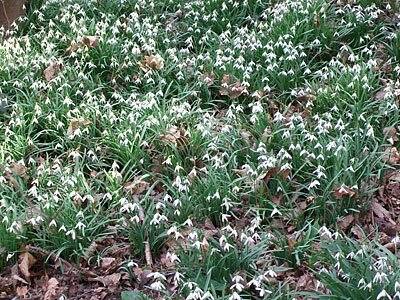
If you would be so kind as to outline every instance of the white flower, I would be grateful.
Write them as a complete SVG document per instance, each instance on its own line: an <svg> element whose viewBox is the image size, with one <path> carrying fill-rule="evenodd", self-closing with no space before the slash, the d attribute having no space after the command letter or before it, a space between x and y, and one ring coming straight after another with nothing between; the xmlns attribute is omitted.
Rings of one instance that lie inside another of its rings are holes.
<svg viewBox="0 0 400 300"><path fill-rule="evenodd" d="M317 180L315 180L311 182L309 186L309 189L313 189L319 186L320 184L321 183Z"/></svg>
<svg viewBox="0 0 400 300"><path fill-rule="evenodd" d="M384 290L382 290L378 295L376 299L378 300L384 297L386 297L386 298L391 300L393 298Z"/></svg>
<svg viewBox="0 0 400 300"><path fill-rule="evenodd" d="M282 213L275 207L271 213L271 217L272 217L277 214L280 215L282 215Z"/></svg>
<svg viewBox="0 0 400 300"><path fill-rule="evenodd" d="M166 277L162 274L158 272L154 272L150 273L146 276L150 278L151 277L153 277L155 279L159 279L166 280Z"/></svg>
<svg viewBox="0 0 400 300"><path fill-rule="evenodd" d="M240 295L236 292L235 292L227 299L232 300L240 300L242 299Z"/></svg>
<svg viewBox="0 0 400 300"><path fill-rule="evenodd" d="M156 281L150 285L150 288L157 291L160 291L165 289L165 285L161 282L160 281Z"/></svg>

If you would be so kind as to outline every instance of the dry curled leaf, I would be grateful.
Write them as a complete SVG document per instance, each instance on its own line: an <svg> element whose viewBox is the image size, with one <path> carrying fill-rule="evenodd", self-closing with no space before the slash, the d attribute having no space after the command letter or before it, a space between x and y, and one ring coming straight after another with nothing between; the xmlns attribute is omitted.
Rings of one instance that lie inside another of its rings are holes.
<svg viewBox="0 0 400 300"><path fill-rule="evenodd" d="M374 99L379 101L380 100L385 100L386 98L387 93L386 88L384 88L380 89L374 96Z"/></svg>
<svg viewBox="0 0 400 300"><path fill-rule="evenodd" d="M74 41L70 41L70 45L65 51L68 53L73 53L77 51L79 49L80 45Z"/></svg>
<svg viewBox="0 0 400 300"><path fill-rule="evenodd" d="M23 286L21 287L17 287L16 292L17 295L22 298L26 298L25 297L27 294L29 290L27 286Z"/></svg>
<svg viewBox="0 0 400 300"><path fill-rule="evenodd" d="M103 276L99 278L102 283L104 286L109 288L116 287L118 284L121 278L121 274L119 273L115 273L110 275L104 276Z"/></svg>
<svg viewBox="0 0 400 300"><path fill-rule="evenodd" d="M179 146L181 147L188 144L188 140L187 138L184 130L179 128L175 126L170 126L166 134L164 134L160 135L161 142L165 145L172 144L176 147Z"/></svg>
<svg viewBox="0 0 400 300"><path fill-rule="evenodd" d="M348 215L343 217L338 221L338 226L342 231L346 231L353 222L354 220L354 216L352 215Z"/></svg>
<svg viewBox="0 0 400 300"><path fill-rule="evenodd" d="M23 162L12 163L12 170L13 174L20 177L24 177L24 176L26 173L26 168Z"/></svg>
<svg viewBox="0 0 400 300"><path fill-rule="evenodd" d="M148 182L144 181L144 177L142 176L138 176L140 177L135 177L133 181L132 182L128 182L124 187L124 191L125 190L135 195L139 195L149 190L150 186L150 185Z"/></svg>
<svg viewBox="0 0 400 300"><path fill-rule="evenodd" d="M242 95L244 91L244 87L242 85L239 81L235 81L234 83L230 84L231 79L229 75L225 74L221 80L221 87L219 90L220 95L226 96L228 95L233 99L235 99Z"/></svg>
<svg viewBox="0 0 400 300"><path fill-rule="evenodd" d="M74 133L76 129L80 126L86 127L93 123L91 121L83 119L84 118L77 118L79 119L75 119L71 120L69 126L67 130L67 136L69 137L73 136Z"/></svg>
<svg viewBox="0 0 400 300"><path fill-rule="evenodd" d="M59 282L58 281L56 278L50 278L47 283L47 288L46 292L44 296L44 300L49 300L53 299L54 296L56 296L56 291L58 287Z"/></svg>
<svg viewBox="0 0 400 300"><path fill-rule="evenodd" d="M316 95L312 94L303 94L305 93L301 94L295 95L295 97L298 101L303 102L312 101L310 102L315 102L316 99Z"/></svg>
<svg viewBox="0 0 400 300"><path fill-rule="evenodd" d="M25 278L25 279L29 280L30 276L30 272L29 271L32 266L36 263L36 259L29 253L27 252L25 252L21 254L19 258L20 258L19 269Z"/></svg>
<svg viewBox="0 0 400 300"><path fill-rule="evenodd" d="M336 188L333 193L334 198L338 200L345 198L349 198L353 197L358 193L351 188L346 186L342 186L340 187Z"/></svg>
<svg viewBox="0 0 400 300"><path fill-rule="evenodd" d="M164 60L158 53L157 55L153 55L145 56L144 62L145 66L146 66L151 69L156 69L160 70L163 69L164 65Z"/></svg>
<svg viewBox="0 0 400 300"><path fill-rule="evenodd" d="M396 147L389 147L385 149L382 157L383 161L389 164L390 165L395 165L399 163L400 161L400 154Z"/></svg>
<svg viewBox="0 0 400 300"><path fill-rule="evenodd" d="M204 83L208 86L210 86L214 84L215 78L215 74L213 73L206 73L208 72L204 73L203 77Z"/></svg>
<svg viewBox="0 0 400 300"><path fill-rule="evenodd" d="M387 135L387 141L391 144L393 145L394 143L399 141L399 139L397 135L397 131L395 127L387 127L383 129L383 132L386 137Z"/></svg>
<svg viewBox="0 0 400 300"><path fill-rule="evenodd" d="M99 39L100 41L100 36L83 36L82 39L81 44L86 46L91 47L93 48L97 46Z"/></svg>
<svg viewBox="0 0 400 300"><path fill-rule="evenodd" d="M380 219L388 219L391 224L396 225L396 223L391 219L391 215L389 211L386 209L375 199L372 203L371 206L371 208L375 215Z"/></svg>
<svg viewBox="0 0 400 300"><path fill-rule="evenodd" d="M103 269L107 269L113 264L116 259L117 258L111 257L103 257L101 261L101 266Z"/></svg>
<svg viewBox="0 0 400 300"><path fill-rule="evenodd" d="M43 71L44 76L47 81L50 81L54 79L57 74L61 72L62 67L62 63L58 61L54 61L52 64Z"/></svg>

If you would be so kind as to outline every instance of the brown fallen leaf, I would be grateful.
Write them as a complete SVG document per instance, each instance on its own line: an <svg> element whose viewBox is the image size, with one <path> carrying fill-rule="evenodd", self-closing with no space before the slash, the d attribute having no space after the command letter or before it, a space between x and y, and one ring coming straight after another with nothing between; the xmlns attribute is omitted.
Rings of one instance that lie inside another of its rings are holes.
<svg viewBox="0 0 400 300"><path fill-rule="evenodd" d="M178 126L170 126L168 129L167 133L165 134L160 135L160 139L163 144L165 145L169 145L173 144L174 146L179 148L179 150L183 150L181 149L190 142L185 134L185 130L177 127Z"/></svg>
<svg viewBox="0 0 400 300"><path fill-rule="evenodd" d="M295 95L295 97L298 101L303 102L312 101L310 102L314 103L316 99L316 95L312 94L297 94L299 95Z"/></svg>
<svg viewBox="0 0 400 300"><path fill-rule="evenodd" d="M14 274L11 278L12 278L14 282L18 282L17 281L24 283L22 284L27 284L27 285L29 284L26 280L22 278L18 275Z"/></svg>
<svg viewBox="0 0 400 300"><path fill-rule="evenodd" d="M99 278L101 283L106 287L109 288L115 288L119 283L121 278L121 274L119 273L114 273L114 274L103 276Z"/></svg>
<svg viewBox="0 0 400 300"><path fill-rule="evenodd" d="M56 75L60 73L62 68L62 63L58 61L54 61L52 64L43 71L44 76L47 81L50 81L54 79Z"/></svg>
<svg viewBox="0 0 400 300"><path fill-rule="evenodd" d="M220 95L226 96L228 95L233 99L235 99L239 97L244 92L244 88L240 82L236 80L234 83L230 84L231 79L229 74L224 74L221 80L221 87L219 90Z"/></svg>
<svg viewBox="0 0 400 300"><path fill-rule="evenodd" d="M215 78L215 74L213 73L206 73L208 72L204 73L203 78L204 82L208 87L214 84Z"/></svg>
<svg viewBox="0 0 400 300"><path fill-rule="evenodd" d="M81 44L85 45L86 46L91 47L93 48L97 46L99 39L100 41L100 36L84 36L82 39Z"/></svg>
<svg viewBox="0 0 400 300"><path fill-rule="evenodd" d="M371 205L371 208L375 215L380 219L384 219L386 218L392 225L396 225L396 223L395 221L391 219L391 215L389 211L387 210L379 203L375 200Z"/></svg>
<svg viewBox="0 0 400 300"><path fill-rule="evenodd" d="M390 219L389 221L381 218L378 218L376 223L377 223L379 231L384 233L392 237L396 236L400 231L400 226L396 224L391 223Z"/></svg>
<svg viewBox="0 0 400 300"><path fill-rule="evenodd" d="M148 275L152 273L152 271L148 269L143 270L142 268L137 267L133 269L133 271L134 273L139 282L140 289L141 289L146 285L150 283L153 279L153 277L149 276Z"/></svg>
<svg viewBox="0 0 400 300"><path fill-rule="evenodd" d="M22 298L26 298L25 297L27 294L29 290L27 286L23 286L21 287L17 287L16 292L17 295Z"/></svg>
<svg viewBox="0 0 400 300"><path fill-rule="evenodd" d="M86 120L82 118L77 118L79 119L75 119L71 120L69 126L67 130L67 136L69 136L69 137L73 135L75 131L79 126L83 126L86 127L93 123L89 120Z"/></svg>
<svg viewBox="0 0 400 300"><path fill-rule="evenodd" d="M340 230L345 231L346 231L353 222L354 220L354 216L352 215L349 215L342 217L337 224Z"/></svg>
<svg viewBox="0 0 400 300"><path fill-rule="evenodd" d="M35 264L37 260L29 253L27 252L23 252L25 253L20 254L19 259L20 257L19 269L25 278L25 279L29 281L30 279L30 273L29 271L31 267Z"/></svg>
<svg viewBox="0 0 400 300"><path fill-rule="evenodd" d="M366 237L366 236L360 227L361 226L356 225L354 227L353 225L351 229L351 233L353 233L360 241L364 241Z"/></svg>
<svg viewBox="0 0 400 300"><path fill-rule="evenodd" d="M142 176L137 176L139 177L135 177L132 182L128 182L124 187L124 190L131 193L135 195L139 195L149 190L150 186L151 185L147 182L143 180L145 178Z"/></svg>
<svg viewBox="0 0 400 300"><path fill-rule="evenodd" d="M343 185L344 186L338 187L336 188L333 193L334 198L338 200L345 198L349 198L353 197L358 193L351 188Z"/></svg>
<svg viewBox="0 0 400 300"><path fill-rule="evenodd" d="M12 168L11 168L14 175L21 177L25 177L24 176L26 173L26 168L23 162L12 163Z"/></svg>
<svg viewBox="0 0 400 300"><path fill-rule="evenodd" d="M174 144L175 146L177 145L177 141L181 136L181 131L178 127L174 126L170 126L167 132L167 133L160 136L162 142L166 145L170 143Z"/></svg>
<svg viewBox="0 0 400 300"><path fill-rule="evenodd" d="M248 145L253 146L254 142L253 144L253 138L252 134L248 131L244 129L241 129L240 131L240 135L242 139L248 143Z"/></svg>
<svg viewBox="0 0 400 300"><path fill-rule="evenodd" d="M388 136L387 141L392 144L399 141L399 139L397 135L397 131L395 127L387 127L383 129L383 132L385 136Z"/></svg>
<svg viewBox="0 0 400 300"><path fill-rule="evenodd" d="M74 41L70 41L70 45L65 51L68 53L73 53L77 51L80 47L80 45Z"/></svg>
<svg viewBox="0 0 400 300"><path fill-rule="evenodd" d="M144 65L151 69L156 69L160 70L163 69L164 65L164 60L158 53L157 55L153 55L145 56L144 63Z"/></svg>
<svg viewBox="0 0 400 300"><path fill-rule="evenodd" d="M317 280L313 274L311 273L308 273L301 275L299 279L297 284L299 291L316 291L317 289Z"/></svg>
<svg viewBox="0 0 400 300"><path fill-rule="evenodd" d="M389 147L384 150L384 153L382 157L383 161L391 165L395 165L399 163L400 161L400 154L396 147Z"/></svg>
<svg viewBox="0 0 400 300"><path fill-rule="evenodd" d="M384 245L384 247L393 253L396 253L396 249L397 251L400 247L400 243L398 241L397 243L393 242L389 242Z"/></svg>
<svg viewBox="0 0 400 300"><path fill-rule="evenodd" d="M53 299L54 296L56 296L56 292L58 287L59 282L58 281L56 278L50 278L47 283L47 288L46 292L44 296L44 300L49 300Z"/></svg>
<svg viewBox="0 0 400 300"><path fill-rule="evenodd" d="M117 258L111 257L103 257L101 261L101 267L104 269L106 269L110 267L116 259Z"/></svg>

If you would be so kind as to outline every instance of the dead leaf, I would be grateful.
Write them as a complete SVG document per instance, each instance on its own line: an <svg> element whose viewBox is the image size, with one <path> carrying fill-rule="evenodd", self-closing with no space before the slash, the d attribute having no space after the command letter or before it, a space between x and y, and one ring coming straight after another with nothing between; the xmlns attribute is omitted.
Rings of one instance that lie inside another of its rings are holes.
<svg viewBox="0 0 400 300"><path fill-rule="evenodd" d="M189 141L185 135L185 130L181 129L176 126L170 126L166 134L164 134L160 135L160 139L161 141L164 145L168 145L172 144L176 147L182 147L188 144Z"/></svg>
<svg viewBox="0 0 400 300"><path fill-rule="evenodd" d="M147 269L143 270L142 268L137 267L133 269L134 275L135 273L137 280L138 278L140 288L142 289L144 286L151 282L153 278L149 276L148 275L152 273L152 271Z"/></svg>
<svg viewBox="0 0 400 300"><path fill-rule="evenodd" d="M110 275L100 277L100 280L103 285L108 288L114 288L118 285L121 278L121 274L119 273L115 273Z"/></svg>
<svg viewBox="0 0 400 300"><path fill-rule="evenodd" d="M296 241L293 237L288 237L287 239L287 243L289 251L292 251L297 242Z"/></svg>
<svg viewBox="0 0 400 300"><path fill-rule="evenodd" d="M396 147L389 147L384 150L383 158L382 156L383 161L389 164L390 165L395 165L399 163L400 161L400 154Z"/></svg>
<svg viewBox="0 0 400 300"><path fill-rule="evenodd" d="M244 86L243 88L242 84L238 81L233 82L235 83L229 84L230 80L230 76L226 74L225 74L221 80L221 87L219 90L220 95L226 96L228 95L233 99L235 99L242 95L244 91Z"/></svg>
<svg viewBox="0 0 400 300"><path fill-rule="evenodd" d="M44 300L49 300L53 299L54 296L56 296L56 291L59 283L57 279L55 278L50 278L47 283L47 288L46 292L44 296Z"/></svg>
<svg viewBox="0 0 400 300"><path fill-rule="evenodd" d="M15 280L16 283L18 281L23 283L24 284L29 284L29 283L18 275L14 274L13 276L12 274L12 279Z"/></svg>
<svg viewBox="0 0 400 300"><path fill-rule="evenodd" d="M286 227L282 219L273 219L271 222L271 224L273 227L274 228L284 229Z"/></svg>
<svg viewBox="0 0 400 300"><path fill-rule="evenodd" d="M84 46L92 47L92 48L96 47L99 40L100 40L100 36L84 36L82 39L81 44L86 45Z"/></svg>
<svg viewBox="0 0 400 300"><path fill-rule="evenodd" d="M75 119L71 120L69 126L67 130L67 136L69 136L69 137L73 135L75 131L79 126L83 126L86 127L93 123L89 120L86 120L82 118L77 118L79 119Z"/></svg>
<svg viewBox="0 0 400 300"><path fill-rule="evenodd" d="M383 132L385 136L388 136L387 141L392 144L399 141L399 139L397 135L397 131L395 127L387 127L383 129Z"/></svg>
<svg viewBox="0 0 400 300"><path fill-rule="evenodd" d="M150 186L150 184L142 179L144 179L143 175L138 177L137 178L136 176L132 182L128 182L124 187L124 190L129 192L135 195L139 195L149 190Z"/></svg>
<svg viewBox="0 0 400 300"><path fill-rule="evenodd" d="M241 177L246 177L247 173L248 173L246 169L232 169L233 173L234 173L240 176Z"/></svg>
<svg viewBox="0 0 400 300"><path fill-rule="evenodd" d="M365 235L360 227L361 226L354 225L356 226L352 226L351 230L351 234L352 232L360 241L364 241L365 239Z"/></svg>
<svg viewBox="0 0 400 300"><path fill-rule="evenodd" d="M343 217L342 217L340 221L337 223L340 230L341 229L342 231L346 231L351 224L352 224L354 220L354 216L352 215L348 215Z"/></svg>
<svg viewBox="0 0 400 300"><path fill-rule="evenodd" d="M25 165L22 162L12 163L12 168L13 174L17 176L22 177L26 174L26 169Z"/></svg>
<svg viewBox="0 0 400 300"><path fill-rule="evenodd" d="M22 298L25 298L26 294L27 294L29 289L28 288L27 286L22 286L24 287L17 287L16 292L17 295Z"/></svg>
<svg viewBox="0 0 400 300"><path fill-rule="evenodd" d="M168 130L168 132L167 133L160 136L161 137L161 141L166 145L170 143L174 144L175 146L177 145L177 141L181 136L181 132L178 127L174 126L171 126Z"/></svg>
<svg viewBox="0 0 400 300"><path fill-rule="evenodd" d="M314 103L316 99L316 95L312 94L297 94L299 95L295 95L295 97L298 101L303 102L312 101L310 102Z"/></svg>
<svg viewBox="0 0 400 300"><path fill-rule="evenodd" d="M101 261L101 265L103 269L106 269L110 267L116 259L113 257L103 257Z"/></svg>
<svg viewBox="0 0 400 300"><path fill-rule="evenodd" d="M215 74L213 73L206 73L208 72L204 73L203 78L203 79L207 86L210 86L214 84L215 78Z"/></svg>
<svg viewBox="0 0 400 300"><path fill-rule="evenodd" d="M72 53L76 52L79 48L79 44L74 41L72 41L71 40L70 45L65 51L68 53Z"/></svg>
<svg viewBox="0 0 400 300"><path fill-rule="evenodd" d="M242 139L246 141L248 144L248 145L252 146L253 144L253 137L251 133L244 129L241 129L240 131L240 135Z"/></svg>
<svg viewBox="0 0 400 300"><path fill-rule="evenodd" d="M298 206L302 211L306 210L307 206L307 201L302 201L298 203Z"/></svg>
<svg viewBox="0 0 400 300"><path fill-rule="evenodd" d="M300 276L300 277L297 284L299 291L316 291L317 284L317 280L316 279L312 273L308 273Z"/></svg>
<svg viewBox="0 0 400 300"><path fill-rule="evenodd" d="M400 231L400 226L399 226L395 223L394 225L391 221L391 219L388 221L382 218L378 218L377 221L377 223L379 231L384 233L392 237L396 236Z"/></svg>
<svg viewBox="0 0 400 300"><path fill-rule="evenodd" d="M21 272L28 281L29 281L30 277L30 273L29 271L31 267L35 264L37 260L29 253L27 252L23 252L19 257L20 259L19 268Z"/></svg>
<svg viewBox="0 0 400 300"><path fill-rule="evenodd" d="M205 252L206 254L209 249L209 244L207 240L206 236L205 236L202 241L201 248L203 255Z"/></svg>
<svg viewBox="0 0 400 300"><path fill-rule="evenodd" d="M386 96L387 92L386 93L385 88L380 89L375 95L374 98L376 100L384 100Z"/></svg>
<svg viewBox="0 0 400 300"><path fill-rule="evenodd" d="M145 56L144 62L145 66L146 66L152 69L156 69L160 70L163 69L164 65L164 60L158 53L157 55L153 55Z"/></svg>
<svg viewBox="0 0 400 300"><path fill-rule="evenodd" d="M338 200L345 198L350 198L356 195L358 193L351 188L346 186L342 186L336 188L333 193L334 198Z"/></svg>
<svg viewBox="0 0 400 300"><path fill-rule="evenodd" d="M376 216L380 219L388 219L389 221L392 225L396 225L396 222L391 219L391 215L389 211L385 209L382 205L375 200L372 204L371 207L372 210Z"/></svg>
<svg viewBox="0 0 400 300"><path fill-rule="evenodd" d="M62 63L58 61L55 61L48 67L43 71L44 76L47 81L50 81L54 79L57 74L61 72L62 67Z"/></svg>

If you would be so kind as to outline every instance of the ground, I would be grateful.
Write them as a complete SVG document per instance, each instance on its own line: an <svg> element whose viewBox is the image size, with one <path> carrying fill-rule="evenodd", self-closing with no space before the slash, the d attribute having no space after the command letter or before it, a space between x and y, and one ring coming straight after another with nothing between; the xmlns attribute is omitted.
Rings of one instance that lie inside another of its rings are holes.
<svg viewBox="0 0 400 300"><path fill-rule="evenodd" d="M0 228L0 299L400 299L399 239L400 185L399 123L400 75L400 20L397 1L337 1L305 0L299 1L227 0L186 1L176 0L49 0L32 1L27 15L8 31L2 31L0 47Z"/></svg>

